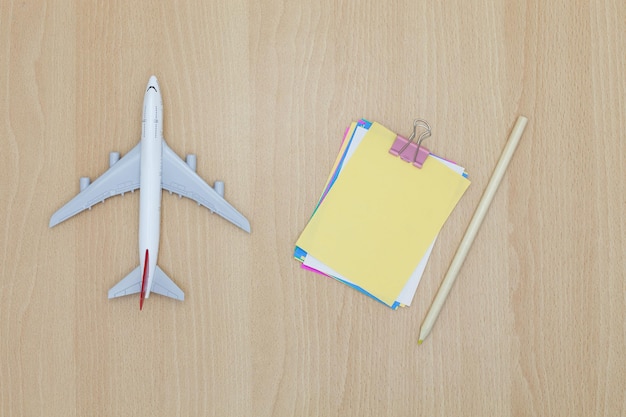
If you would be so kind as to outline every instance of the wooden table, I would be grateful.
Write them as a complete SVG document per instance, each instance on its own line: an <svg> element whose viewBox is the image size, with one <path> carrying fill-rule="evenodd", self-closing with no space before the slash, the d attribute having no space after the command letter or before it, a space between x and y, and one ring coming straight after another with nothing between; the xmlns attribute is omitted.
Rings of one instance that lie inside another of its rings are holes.
<svg viewBox="0 0 626 417"><path fill-rule="evenodd" d="M174 3L6 1L0 4L0 413L4 416L608 416L626 415L626 140L626 5L623 1L519 2L239 1ZM394 312L341 284L301 270L292 256L293 245L306 223L332 165L345 127L362 116L379 122L397 132L409 135L413 118L422 117L434 126L429 148L466 166L473 182L442 231L412 307ZM163 194L160 266L187 292L184 304L154 295L139 312L137 296L108 301L107 290L137 265L138 193L116 197L49 230L49 216L77 192L79 176L97 177L107 169L109 151L128 152L140 139L143 90L151 73L159 78L164 100L164 134L172 150L198 154L198 173L209 181L225 180L227 199L252 221L250 236L188 200ZM418 348L418 330L486 184L517 115L530 118L526 132L432 335Z"/></svg>

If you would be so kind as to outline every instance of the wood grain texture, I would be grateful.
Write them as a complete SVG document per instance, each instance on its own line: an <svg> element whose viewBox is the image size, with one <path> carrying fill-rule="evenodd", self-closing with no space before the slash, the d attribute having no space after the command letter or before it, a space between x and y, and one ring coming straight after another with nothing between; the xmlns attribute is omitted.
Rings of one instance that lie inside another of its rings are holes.
<svg viewBox="0 0 626 417"><path fill-rule="evenodd" d="M626 27L626 5L623 1L509 2L312 1L134 2L6 1L0 5L0 416L238 416L364 416L385 415L626 416L626 184ZM364 116L406 135L417 115L429 121L435 131L429 147L466 165L473 183L443 229L412 308L394 312L344 286L303 271L291 257L294 242L305 225L335 157L343 131L349 122ZM137 264L138 194L115 198L50 230L48 217L76 192L80 175L98 176L106 169L109 150L128 151L139 141L142 91L151 73L158 76L164 97L164 135L176 153L197 153L199 174L210 181L225 180L227 198L251 220L251 236L189 202L164 194L160 265L188 294L184 304L153 296L139 313L136 297L107 301L106 291ZM518 114L529 117L528 128L432 334L418 349L418 330Z"/></svg>

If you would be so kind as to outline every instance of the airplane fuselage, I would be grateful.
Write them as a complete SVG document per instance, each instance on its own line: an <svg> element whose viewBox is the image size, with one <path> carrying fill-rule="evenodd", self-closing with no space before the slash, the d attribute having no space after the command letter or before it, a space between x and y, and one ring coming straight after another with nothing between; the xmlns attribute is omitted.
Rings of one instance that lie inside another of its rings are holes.
<svg viewBox="0 0 626 417"><path fill-rule="evenodd" d="M142 276L142 298L148 298L151 290L156 269L160 236L160 212L162 195L161 180L162 171L163 111L162 99L157 79L153 75L150 79L144 96L142 126L140 176L140 205L139 228L139 253Z"/></svg>

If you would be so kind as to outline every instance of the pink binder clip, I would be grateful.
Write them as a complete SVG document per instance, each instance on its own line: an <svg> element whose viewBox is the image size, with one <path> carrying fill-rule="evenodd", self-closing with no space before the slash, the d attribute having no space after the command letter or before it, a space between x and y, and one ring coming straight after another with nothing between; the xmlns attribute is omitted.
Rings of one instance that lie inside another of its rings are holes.
<svg viewBox="0 0 626 417"><path fill-rule="evenodd" d="M421 119L417 119L414 121L413 132L408 139L398 135L389 151L389 153L395 156L400 156L400 158L406 162L412 162L412 164L418 168L422 168L423 165L430 152L429 150L421 145L422 141L431 136L431 129L428 123ZM420 134L418 138L414 141L416 135L417 127L422 127L426 130Z"/></svg>

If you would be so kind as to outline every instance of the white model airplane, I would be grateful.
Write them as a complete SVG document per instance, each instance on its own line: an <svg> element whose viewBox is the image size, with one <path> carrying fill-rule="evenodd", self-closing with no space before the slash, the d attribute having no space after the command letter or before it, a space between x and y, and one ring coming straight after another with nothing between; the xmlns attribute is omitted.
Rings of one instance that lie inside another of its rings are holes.
<svg viewBox="0 0 626 417"><path fill-rule="evenodd" d="M50 217L49 227L54 226L82 211L110 197L140 189L139 249L140 265L109 290L108 298L113 298L125 295L140 293L140 310L144 301L153 292L180 300L184 300L184 292L157 266L160 232L160 213L162 189L191 199L223 217L244 230L250 233L250 225L247 219L223 199L224 187L222 182L216 181L213 189L195 173L196 165L196 155L187 155L185 163L168 146L163 137L163 109L160 88L156 77L152 76L148 83L144 97L141 142L121 159L119 153L111 152L109 159L110 168L91 184L89 178L84 177L80 179L80 193Z"/></svg>

